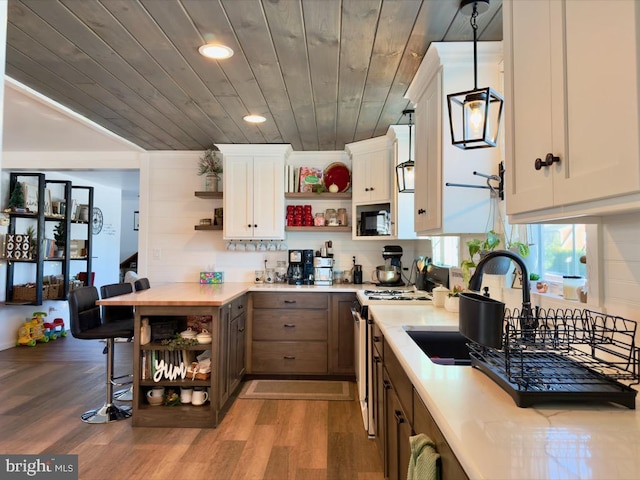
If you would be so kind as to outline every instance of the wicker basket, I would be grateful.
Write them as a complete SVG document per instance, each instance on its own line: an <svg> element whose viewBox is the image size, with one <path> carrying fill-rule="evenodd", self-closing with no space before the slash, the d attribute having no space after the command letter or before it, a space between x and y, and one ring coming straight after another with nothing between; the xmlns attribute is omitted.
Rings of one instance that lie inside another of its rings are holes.
<svg viewBox="0 0 640 480"><path fill-rule="evenodd" d="M198 371L199 366L198 362L193 362L188 368L186 378L188 380L209 380L211 373L209 372L204 373Z"/></svg>
<svg viewBox="0 0 640 480"><path fill-rule="evenodd" d="M61 294L62 285L58 284L50 284L44 289L47 293L46 299L52 300L56 300L60 298ZM44 296L44 291L43 294Z"/></svg>
<svg viewBox="0 0 640 480"><path fill-rule="evenodd" d="M36 298L36 284L26 284L24 285L14 285L13 290L12 301L17 302L35 302ZM43 286L43 300L48 298L48 294L49 286Z"/></svg>

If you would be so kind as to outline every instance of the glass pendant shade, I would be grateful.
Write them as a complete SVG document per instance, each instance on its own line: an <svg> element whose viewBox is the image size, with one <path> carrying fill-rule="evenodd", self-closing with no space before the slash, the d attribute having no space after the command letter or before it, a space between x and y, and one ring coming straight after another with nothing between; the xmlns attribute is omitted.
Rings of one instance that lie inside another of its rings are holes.
<svg viewBox="0 0 640 480"><path fill-rule="evenodd" d="M397 165L396 170L398 186L398 191L404 193L410 193L415 191L415 163L411 160L407 161Z"/></svg>
<svg viewBox="0 0 640 480"><path fill-rule="evenodd" d="M499 131L503 109L503 99L496 91L489 87L447 95L452 144L463 149L493 147L497 146Z"/></svg>

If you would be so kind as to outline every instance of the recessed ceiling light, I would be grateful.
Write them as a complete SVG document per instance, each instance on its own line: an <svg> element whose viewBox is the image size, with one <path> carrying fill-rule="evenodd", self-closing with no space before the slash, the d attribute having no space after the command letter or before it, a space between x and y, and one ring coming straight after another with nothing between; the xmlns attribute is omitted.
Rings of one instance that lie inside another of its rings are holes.
<svg viewBox="0 0 640 480"><path fill-rule="evenodd" d="M266 121L266 118L262 116L258 115L248 115L242 118L247 122L252 123L262 123Z"/></svg>
<svg viewBox="0 0 640 480"><path fill-rule="evenodd" d="M204 56L208 58L217 59L225 59L231 57L234 53L232 49L224 45L218 44L206 44L199 47L199 53Z"/></svg>

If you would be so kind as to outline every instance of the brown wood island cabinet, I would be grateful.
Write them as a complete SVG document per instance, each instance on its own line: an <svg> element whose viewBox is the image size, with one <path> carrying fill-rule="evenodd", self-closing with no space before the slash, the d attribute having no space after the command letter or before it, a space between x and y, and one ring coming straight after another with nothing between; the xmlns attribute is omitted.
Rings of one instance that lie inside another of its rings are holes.
<svg viewBox="0 0 640 480"><path fill-rule="evenodd" d="M468 478L463 469L401 365L393 350L385 340L378 327L374 324L372 341L373 345L373 378L374 384L373 393L374 397L373 402L376 439L379 445L384 465L385 478L392 480L406 479L411 452L409 441L410 436L423 432L432 439L441 458L442 479L464 480Z"/></svg>
<svg viewBox="0 0 640 480"><path fill-rule="evenodd" d="M259 375L292 375L333 376L340 375L354 377L354 358L353 321L350 311L351 304L355 299L355 295L350 293L305 292L252 292L251 339L251 360L249 373Z"/></svg>

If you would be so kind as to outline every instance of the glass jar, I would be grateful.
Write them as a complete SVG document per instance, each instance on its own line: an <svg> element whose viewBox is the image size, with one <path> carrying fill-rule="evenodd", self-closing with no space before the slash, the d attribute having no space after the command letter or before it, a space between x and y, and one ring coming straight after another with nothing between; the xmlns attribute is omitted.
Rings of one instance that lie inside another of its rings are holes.
<svg viewBox="0 0 640 480"><path fill-rule="evenodd" d="M275 283L286 283L287 279L286 277L287 275L287 262L285 261L277 261L277 266L275 272Z"/></svg>
<svg viewBox="0 0 640 480"><path fill-rule="evenodd" d="M324 213L320 212L318 213L316 213L314 219L314 226L325 226L325 217Z"/></svg>
<svg viewBox="0 0 640 480"><path fill-rule="evenodd" d="M346 208L338 208L337 212L337 216L338 224L341 226L348 226L348 220Z"/></svg>
<svg viewBox="0 0 640 480"><path fill-rule="evenodd" d="M338 219L337 214L335 209L331 208L325 210L325 224L329 226L337 226L338 224Z"/></svg>

